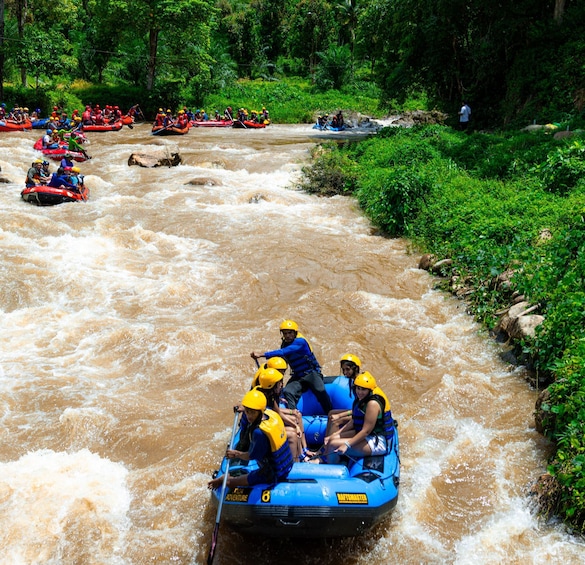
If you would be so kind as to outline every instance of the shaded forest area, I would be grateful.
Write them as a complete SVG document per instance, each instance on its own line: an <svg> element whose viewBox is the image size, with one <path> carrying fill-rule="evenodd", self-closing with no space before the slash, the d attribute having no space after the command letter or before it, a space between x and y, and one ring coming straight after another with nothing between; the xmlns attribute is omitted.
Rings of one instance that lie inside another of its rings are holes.
<svg viewBox="0 0 585 565"><path fill-rule="evenodd" d="M582 32L585 22L585 3L574 0L525 0L490 2L483 0L183 0L0 0L0 99L31 99L30 90L37 92L35 100L56 99L45 94L56 90L66 105L70 87L97 86L130 88L125 92L140 93L139 102L146 108L160 103L200 105L208 95L235 84L240 77L276 81L288 77L308 78L316 91L373 92L380 101L381 110L397 111L408 98L422 99L431 107L454 113L464 98L472 106L475 125L482 128L564 121L574 126L581 123L585 106L585 41Z"/></svg>

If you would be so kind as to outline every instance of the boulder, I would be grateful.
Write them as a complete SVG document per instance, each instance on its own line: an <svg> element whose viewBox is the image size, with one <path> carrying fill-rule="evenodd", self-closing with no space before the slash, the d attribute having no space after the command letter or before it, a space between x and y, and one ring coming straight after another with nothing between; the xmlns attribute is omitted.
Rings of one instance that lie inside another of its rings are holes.
<svg viewBox="0 0 585 565"><path fill-rule="evenodd" d="M433 265L436 261L436 257L434 255L430 254L425 254L420 258L418 266L419 270L420 269L429 271Z"/></svg>
<svg viewBox="0 0 585 565"><path fill-rule="evenodd" d="M449 258L435 262L431 267L431 272L434 274L440 275L447 271L453 264L453 260Z"/></svg>
<svg viewBox="0 0 585 565"><path fill-rule="evenodd" d="M509 335L516 340L521 340L528 337L535 337L535 330L544 320L544 316L535 314L530 315L521 315L520 317L516 318L509 331Z"/></svg>
<svg viewBox="0 0 585 565"><path fill-rule="evenodd" d="M182 158L178 152L171 152L167 149L162 147L160 148L154 148L147 153L132 153L128 161L128 165L132 166L136 165L141 167L152 168L166 166L170 167L177 166L182 163Z"/></svg>
<svg viewBox="0 0 585 565"><path fill-rule="evenodd" d="M552 137L556 140L574 137L576 132L564 130L566 131L562 131L556 132Z"/></svg>
<svg viewBox="0 0 585 565"><path fill-rule="evenodd" d="M221 180L208 177L196 177L185 183L186 185L205 186L221 186L222 184Z"/></svg>
<svg viewBox="0 0 585 565"><path fill-rule="evenodd" d="M527 131L525 132L536 131L540 131L545 129L545 126L540 124L531 124L521 129L521 131Z"/></svg>

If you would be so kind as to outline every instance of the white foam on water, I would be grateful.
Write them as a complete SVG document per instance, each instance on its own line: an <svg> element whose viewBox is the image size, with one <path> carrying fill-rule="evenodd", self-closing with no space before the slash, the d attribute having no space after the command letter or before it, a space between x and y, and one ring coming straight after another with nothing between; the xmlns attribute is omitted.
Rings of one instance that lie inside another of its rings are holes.
<svg viewBox="0 0 585 565"><path fill-rule="evenodd" d="M1 502L0 523L2 553L0 561L3 565L21 565L37 563L57 564L62 562L63 553L73 555L77 546L81 555L90 550L94 559L112 564L124 562L122 550L126 534L130 526L127 513L130 507L130 495L126 482L128 472L123 465L114 463L86 450L70 453L42 450L26 454L16 461L0 463L0 498Z"/></svg>

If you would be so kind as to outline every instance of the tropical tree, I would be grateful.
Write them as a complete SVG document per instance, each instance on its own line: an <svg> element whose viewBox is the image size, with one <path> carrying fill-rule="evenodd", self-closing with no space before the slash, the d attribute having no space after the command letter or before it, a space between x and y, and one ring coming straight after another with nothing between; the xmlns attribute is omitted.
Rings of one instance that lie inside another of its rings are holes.
<svg viewBox="0 0 585 565"><path fill-rule="evenodd" d="M192 71L193 67L200 68L207 66L209 62L208 57L211 25L216 12L210 0L111 0L112 4L123 14L123 21L119 23L127 26L127 30L145 39L146 49L146 90L152 90L159 67L159 46L161 42L167 46L166 56L162 58L162 62L170 67L181 68L187 67Z"/></svg>
<svg viewBox="0 0 585 565"><path fill-rule="evenodd" d="M0 100L4 99L4 91L3 87L4 79L4 65L5 61L4 46L5 22L4 18L5 10L5 4L4 0L0 0Z"/></svg>

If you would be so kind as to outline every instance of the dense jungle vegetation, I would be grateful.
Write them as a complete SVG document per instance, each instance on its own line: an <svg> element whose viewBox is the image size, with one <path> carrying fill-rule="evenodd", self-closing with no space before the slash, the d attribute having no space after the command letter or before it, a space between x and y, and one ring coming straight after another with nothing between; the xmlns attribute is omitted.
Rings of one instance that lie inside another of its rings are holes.
<svg viewBox="0 0 585 565"><path fill-rule="evenodd" d="M582 532L585 527L585 133L555 139L551 130L469 134L438 125L409 128L385 128L369 140L339 146L334 144L317 148L313 165L305 169L302 188L322 195L343 194L354 196L368 217L385 235L408 237L416 248L453 261L442 273L448 281L455 273L471 312L488 328L494 328L500 313L511 305L513 291L520 292L544 319L534 336L516 345L516 357L534 367L538 386L547 385L541 408L543 432L555 443L556 451L548 467L549 476L538 486L543 513L560 516ZM509 277L512 286L495 284L503 273Z"/></svg>
<svg viewBox="0 0 585 565"><path fill-rule="evenodd" d="M149 119L160 105L220 108L228 104L247 106L266 104L275 122L311 122L317 112L344 109L379 117L409 109L438 109L453 116L447 126L386 129L365 142L321 149L306 174L304 188L325 194L341 193L355 196L365 212L385 235L409 237L418 249L453 259L453 266L474 290L467 299L476 316L490 328L510 298L492 282L500 273L511 272L513 285L546 317L533 339L521 344L546 388L543 428L557 446L549 466L552 486L545 495L545 512L559 515L577 530L585 530L585 141L582 133L557 140L547 131L519 132L522 125L557 123L560 130L576 131L585 124L585 3L577 0L435 0L56 0L0 0L0 101L48 111L55 103L70 111L87 103L114 103L123 108L138 103ZM453 130L462 99L471 104L473 132L468 134Z"/></svg>
<svg viewBox="0 0 585 565"><path fill-rule="evenodd" d="M240 78L276 81L292 76L309 80L312 92L373 93L382 112L399 109L413 95L420 96L428 105L455 114L463 98L471 104L477 128L564 120L585 108L585 42L582 31L585 20L585 5L576 0L505 0L497 3L481 0L139 0L0 0L0 100L45 109L53 102L71 109L87 102L114 101L121 106L139 103L150 117L159 104L201 106L209 95L234 86Z"/></svg>

